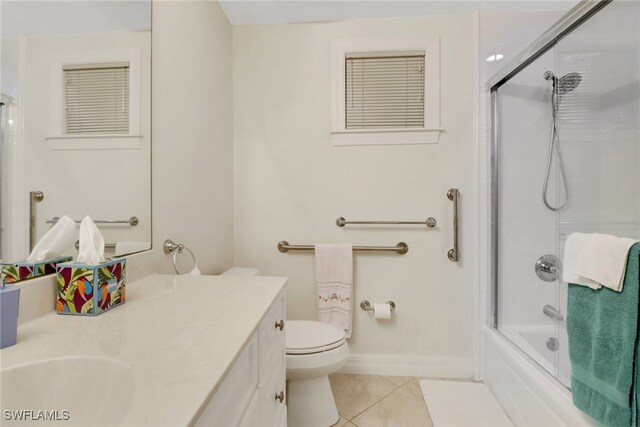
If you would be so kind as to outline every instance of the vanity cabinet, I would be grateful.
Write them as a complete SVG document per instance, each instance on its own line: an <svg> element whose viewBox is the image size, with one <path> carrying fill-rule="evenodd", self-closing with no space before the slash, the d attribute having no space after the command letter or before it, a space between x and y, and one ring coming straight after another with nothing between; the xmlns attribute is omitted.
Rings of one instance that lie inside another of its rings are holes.
<svg viewBox="0 0 640 427"><path fill-rule="evenodd" d="M286 404L285 327L285 300L283 290L269 308L249 340L232 365L205 409L195 423L196 426L252 426L285 427L287 418Z"/></svg>

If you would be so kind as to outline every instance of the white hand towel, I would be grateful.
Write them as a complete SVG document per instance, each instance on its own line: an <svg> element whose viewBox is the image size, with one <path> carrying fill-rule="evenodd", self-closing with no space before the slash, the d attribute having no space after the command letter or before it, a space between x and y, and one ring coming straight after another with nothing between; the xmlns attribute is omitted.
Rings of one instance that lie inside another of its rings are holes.
<svg viewBox="0 0 640 427"><path fill-rule="evenodd" d="M628 255L630 248L638 241L634 239L626 238L603 234L589 234L585 241L584 248L577 260L575 267L575 273L578 275L599 283L603 286L618 292L622 291Z"/></svg>
<svg viewBox="0 0 640 427"><path fill-rule="evenodd" d="M90 216L86 216L82 221L80 225L79 248L79 253L76 261L82 263L93 265L98 264L105 261L104 252L104 238L92 220Z"/></svg>
<svg viewBox="0 0 640 427"><path fill-rule="evenodd" d="M316 244L315 248L316 276L319 310L319 320L328 323L335 325L345 330L347 339L351 337L352 327L353 299L353 263L352 244Z"/></svg>
<svg viewBox="0 0 640 427"><path fill-rule="evenodd" d="M77 237L77 226L75 222L67 216L63 216L38 242L27 259L29 261L40 261L55 258L62 255L68 250L72 250Z"/></svg>
<svg viewBox="0 0 640 427"><path fill-rule="evenodd" d="M601 285L597 282L576 274L576 266L585 248L587 239L589 235L582 233L571 233L565 242L562 269L562 279L564 282L571 283L588 287L592 289L600 289Z"/></svg>

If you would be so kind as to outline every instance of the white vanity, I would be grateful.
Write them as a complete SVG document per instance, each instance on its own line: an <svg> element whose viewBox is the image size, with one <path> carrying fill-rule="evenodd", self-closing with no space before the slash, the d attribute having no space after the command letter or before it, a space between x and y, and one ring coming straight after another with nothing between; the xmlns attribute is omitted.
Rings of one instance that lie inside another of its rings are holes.
<svg viewBox="0 0 640 427"><path fill-rule="evenodd" d="M285 381L285 301L284 292L280 293L268 308L267 312L243 349L220 383L208 404L196 421L196 426L231 426L235 425L248 426L286 426Z"/></svg>
<svg viewBox="0 0 640 427"><path fill-rule="evenodd" d="M98 317L61 316L51 312L22 324L18 331L18 344L1 351L2 410L27 409L68 410L70 418L64 425L96 424L95 416L108 425L139 426L212 426L255 425L286 426L285 365L285 308L284 289L287 279L282 277L169 276L155 274L127 284L127 303ZM102 398L90 401L94 395ZM5 420L1 425L12 425ZM87 377L87 371L96 373Z"/></svg>

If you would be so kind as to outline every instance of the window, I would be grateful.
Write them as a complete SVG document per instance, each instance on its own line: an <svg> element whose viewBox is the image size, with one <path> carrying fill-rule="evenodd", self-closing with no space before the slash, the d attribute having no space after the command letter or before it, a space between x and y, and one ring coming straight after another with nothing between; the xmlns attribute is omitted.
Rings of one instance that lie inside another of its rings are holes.
<svg viewBox="0 0 640 427"><path fill-rule="evenodd" d="M425 83L424 75L425 59L425 51L412 52L350 53L346 55L345 68L346 129L417 128L424 128L424 105Z"/></svg>
<svg viewBox="0 0 640 427"><path fill-rule="evenodd" d="M143 50L148 54L147 48L131 47L133 48L78 50L52 53L48 60L49 74L49 127L46 139L51 150L107 150L140 149L144 136L141 131L149 129L148 125L150 106L150 68L141 61Z"/></svg>
<svg viewBox="0 0 640 427"><path fill-rule="evenodd" d="M332 101L331 140L334 145L390 145L439 143L440 121L439 39L389 39L368 39L336 40L332 41Z"/></svg>
<svg viewBox="0 0 640 427"><path fill-rule="evenodd" d="M64 77L65 125L65 133L69 135L103 134L108 135L129 134L129 107L130 91L128 62L118 64L78 65L63 67Z"/></svg>

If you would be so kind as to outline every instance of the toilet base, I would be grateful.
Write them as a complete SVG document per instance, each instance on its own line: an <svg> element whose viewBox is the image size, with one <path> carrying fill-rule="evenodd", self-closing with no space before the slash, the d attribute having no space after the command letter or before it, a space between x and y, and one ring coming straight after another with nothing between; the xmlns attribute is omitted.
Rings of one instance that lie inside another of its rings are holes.
<svg viewBox="0 0 640 427"><path fill-rule="evenodd" d="M339 415L327 374L323 376L307 379L287 380L287 400L288 414L287 419L289 427L329 427L336 423L339 419Z"/></svg>

